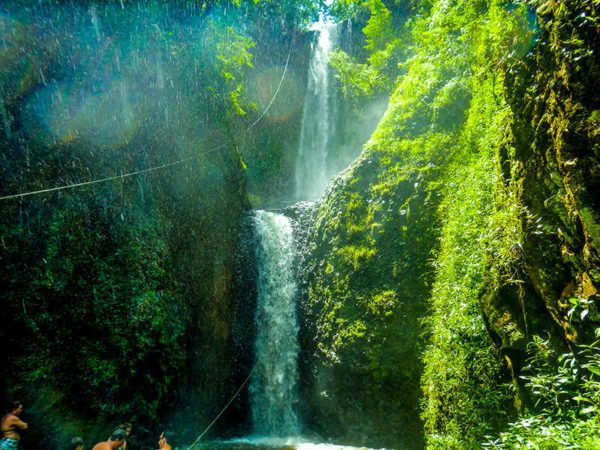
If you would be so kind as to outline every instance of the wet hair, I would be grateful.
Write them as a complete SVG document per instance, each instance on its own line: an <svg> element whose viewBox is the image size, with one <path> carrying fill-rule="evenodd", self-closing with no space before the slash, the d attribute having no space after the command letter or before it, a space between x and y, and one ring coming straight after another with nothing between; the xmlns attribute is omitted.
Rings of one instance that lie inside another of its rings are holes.
<svg viewBox="0 0 600 450"><path fill-rule="evenodd" d="M126 438L126 434L124 430L120 428L118 428L113 431L110 438L112 441L116 441L123 440Z"/></svg>
<svg viewBox="0 0 600 450"><path fill-rule="evenodd" d="M9 406L9 410L8 411L10 412L14 411L23 405L21 401L17 400L15 400L11 402Z"/></svg>
<svg viewBox="0 0 600 450"><path fill-rule="evenodd" d="M128 422L126 422L118 426L115 430L117 429L121 429L125 431L132 428L132 424Z"/></svg>
<svg viewBox="0 0 600 450"><path fill-rule="evenodd" d="M84 444L84 442L82 438L78 436L76 437L75 437L71 440L70 447L72 450L76 450L79 446L83 446Z"/></svg>

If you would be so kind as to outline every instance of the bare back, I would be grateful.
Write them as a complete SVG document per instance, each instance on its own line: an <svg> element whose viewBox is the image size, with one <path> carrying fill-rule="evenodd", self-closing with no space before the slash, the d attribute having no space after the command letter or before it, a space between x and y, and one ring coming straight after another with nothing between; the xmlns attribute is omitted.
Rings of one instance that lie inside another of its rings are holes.
<svg viewBox="0 0 600 450"><path fill-rule="evenodd" d="M20 437L19 431L27 429L27 424L18 418L20 417L10 413L3 417L1 425L2 437L8 438L19 441Z"/></svg>
<svg viewBox="0 0 600 450"><path fill-rule="evenodd" d="M92 450L112 450L113 447L108 443L110 442L100 442L94 446Z"/></svg>

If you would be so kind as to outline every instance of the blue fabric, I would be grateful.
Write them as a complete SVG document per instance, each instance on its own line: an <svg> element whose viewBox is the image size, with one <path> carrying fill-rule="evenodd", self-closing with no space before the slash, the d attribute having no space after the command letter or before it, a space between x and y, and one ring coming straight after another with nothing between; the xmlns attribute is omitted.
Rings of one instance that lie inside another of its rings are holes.
<svg viewBox="0 0 600 450"><path fill-rule="evenodd" d="M1 438L0 441L0 450L17 450L18 446L18 441L10 438Z"/></svg>

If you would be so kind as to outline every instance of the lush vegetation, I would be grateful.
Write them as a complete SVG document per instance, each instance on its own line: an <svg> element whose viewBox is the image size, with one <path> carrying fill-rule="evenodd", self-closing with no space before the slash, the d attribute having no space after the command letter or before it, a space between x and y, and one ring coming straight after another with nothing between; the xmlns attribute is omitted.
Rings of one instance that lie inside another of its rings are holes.
<svg viewBox="0 0 600 450"><path fill-rule="evenodd" d="M535 402L533 408L526 415L510 425L508 429L484 444L485 448L503 449L550 448L574 449L579 448L594 449L600 447L598 435L599 424L598 409L600 405L599 391L600 385L600 349L597 342L580 346L573 352L558 354L547 340L535 337L530 346L530 360L523 372L524 385Z"/></svg>
<svg viewBox="0 0 600 450"><path fill-rule="evenodd" d="M372 389L383 391L382 367L405 386L409 386L401 370L408 356L393 341L406 345L407 332L422 323L421 333L412 331L411 358L421 358L423 366L418 370L422 388L421 414L427 448L476 448L520 413L533 416L516 423L493 444L507 448L550 448L558 442L595 444L592 435L597 432L593 375L579 376L574 362L565 399L578 398L589 407L583 415L559 401L543 404L537 385L558 393L565 374L558 369L564 361L575 361L577 353L539 366L527 362L536 357L529 348L543 336L552 352L564 353L566 342L592 342L597 280L597 252L593 237L598 218L597 208L589 203L596 192L597 134L590 129L598 97L590 89L589 80L597 79L598 68L591 55L598 42L595 2L510 2L480 1L426 2L413 6L407 23L388 19L407 5L373 0L365 3L341 2L344 11L366 5L371 14L364 31L369 52L362 62L339 52L333 60L347 95L371 95L379 88L374 80L397 80L387 112L360 159L340 177L317 212L308 306L314 313L318 343L313 361L318 389L330 395L322 403L344 404L344 396L334 387L362 380L362 390L352 383L353 401L361 398L379 427L392 414L409 415L412 408L394 410L394 402L404 394L393 388L385 409L369 401ZM375 428L382 444L395 431ZM360 348L387 348L366 360L356 358L371 355ZM564 163L562 149L582 163ZM397 433L401 445L415 445L410 437ZM405 251L420 243L417 260ZM597 353L580 366L594 367ZM396 72L382 72L382 67L397 67ZM327 412L348 419L339 410ZM389 49L383 66L379 57ZM383 250L391 249L391 260ZM344 377L350 369L355 377Z"/></svg>
<svg viewBox="0 0 600 450"><path fill-rule="evenodd" d="M12 0L0 13L0 174L3 195L110 177L112 181L4 200L0 206L0 284L4 287L0 400L21 396L30 410L33 431L24 443L46 448L61 444L74 433L99 438L115 423L133 419L142 439L162 424L189 427L188 440L218 412L251 369L255 270L247 211L253 206L290 198L312 32L308 29L320 9L328 11L331 20L350 20L363 34L347 31L331 58L342 96L334 152L358 139L341 140L342 133L361 135L357 123L375 101L389 100L387 110L359 157L335 179L315 211L299 213L306 253L302 255L302 410L308 432L354 445L439 449L516 448L600 448L600 369L598 291L600 280L600 125L599 0L338 0L327 6L321 1L230 0L190 2L116 1L49 4ZM245 393L216 427L220 434L242 433L249 427Z"/></svg>

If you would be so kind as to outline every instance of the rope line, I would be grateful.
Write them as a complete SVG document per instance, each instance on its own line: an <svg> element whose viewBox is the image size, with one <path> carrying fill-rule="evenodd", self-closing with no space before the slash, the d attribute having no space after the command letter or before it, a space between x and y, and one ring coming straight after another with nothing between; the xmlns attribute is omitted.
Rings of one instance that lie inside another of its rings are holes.
<svg viewBox="0 0 600 450"><path fill-rule="evenodd" d="M261 115L257 118L255 122L250 125L249 127L244 130L244 133L248 131L256 125L268 111L272 105L281 87L287 71L290 58L291 54L291 46L287 58L283 73L275 92L269 103Z"/></svg>
<svg viewBox="0 0 600 450"><path fill-rule="evenodd" d="M148 168L127 173L83 182L63 185L45 189L16 194L1 196L0 201L26 197L58 191L76 188L130 177L163 169L184 163L198 158L202 156L226 147L228 143L223 143L196 155L171 162ZM290 47L282 75L278 85L269 103L258 118L249 126L243 132L245 133L258 124L269 110L278 94L282 85L287 72L288 67L292 50L291 45Z"/></svg>
<svg viewBox="0 0 600 450"><path fill-rule="evenodd" d="M0 201L31 196L63 190L71 189L126 178L175 166L226 147L229 143L223 143L196 155L156 166L123 174L83 182L75 183L39 190L16 194L1 196ZM206 428L188 448L190 450L195 446L214 425L240 393L247 383L255 370L256 366L254 366L246 378L219 413ZM280 90L287 73L292 50L292 46L290 46L283 72L277 87L269 103L257 119L243 131L245 133L258 124L272 106Z"/></svg>
<svg viewBox="0 0 600 450"><path fill-rule="evenodd" d="M255 365L250 372L246 378L231 398L228 402L214 419L198 437L186 450L191 450L202 438L217 421L231 404L238 395L249 380L255 369L257 365Z"/></svg>
<svg viewBox="0 0 600 450"><path fill-rule="evenodd" d="M231 398L219 413L207 427L187 449L190 450L197 444L219 419L239 394L249 380L256 367L256 364ZM247 132L259 123L271 107L275 99L279 92L285 78L287 72L291 54L292 46L290 46L283 72L281 78L273 96L267 106L256 120L244 130L244 134Z"/></svg>
<svg viewBox="0 0 600 450"><path fill-rule="evenodd" d="M70 184L34 191L0 197L0 200L5 200L30 196L46 193L86 186L109 181L126 178L141 174L155 171L174 166L197 158L225 147L227 144L223 143L199 154L172 162L136 171L114 176L83 182Z"/></svg>

